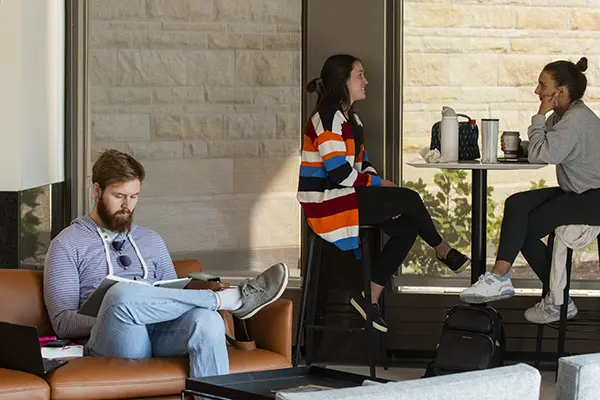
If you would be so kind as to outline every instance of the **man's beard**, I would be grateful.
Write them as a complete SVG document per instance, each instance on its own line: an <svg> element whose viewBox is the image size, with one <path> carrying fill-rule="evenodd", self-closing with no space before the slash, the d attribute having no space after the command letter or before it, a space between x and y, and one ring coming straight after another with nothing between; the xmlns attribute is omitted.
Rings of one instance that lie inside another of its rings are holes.
<svg viewBox="0 0 600 400"><path fill-rule="evenodd" d="M97 212L99 217L106 229L116 232L122 233L123 232L129 232L131 228L133 217L134 212L126 209L122 209L113 214L110 214L103 200L103 196L100 196L98 200L97 207Z"/></svg>

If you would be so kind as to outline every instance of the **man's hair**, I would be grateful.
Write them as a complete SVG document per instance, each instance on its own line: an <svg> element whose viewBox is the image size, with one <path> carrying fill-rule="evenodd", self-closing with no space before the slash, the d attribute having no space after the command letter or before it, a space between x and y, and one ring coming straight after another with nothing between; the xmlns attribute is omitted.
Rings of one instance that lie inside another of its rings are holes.
<svg viewBox="0 0 600 400"><path fill-rule="evenodd" d="M145 170L141 164L131 156L127 154L114 149L110 149L103 152L94 164L92 171L92 183L97 183L103 191L108 186L114 183L131 181L137 179L142 183L145 177Z"/></svg>

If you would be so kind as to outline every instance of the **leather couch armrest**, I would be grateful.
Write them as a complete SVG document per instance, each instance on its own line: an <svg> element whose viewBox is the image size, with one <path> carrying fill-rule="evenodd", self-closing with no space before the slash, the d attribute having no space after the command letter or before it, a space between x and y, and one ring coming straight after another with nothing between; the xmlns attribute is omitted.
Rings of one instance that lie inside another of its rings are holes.
<svg viewBox="0 0 600 400"><path fill-rule="evenodd" d="M184 259L180 260L173 260L174 267L178 278L183 278L187 277L189 273L198 272L202 272L202 265L199 260L191 259Z"/></svg>
<svg viewBox="0 0 600 400"><path fill-rule="evenodd" d="M292 346L292 314L293 312L292 301L284 299L280 299L264 308L253 317L246 321L246 326L251 338L254 339L258 348L271 351L283 355L291 364L292 360L291 354Z"/></svg>

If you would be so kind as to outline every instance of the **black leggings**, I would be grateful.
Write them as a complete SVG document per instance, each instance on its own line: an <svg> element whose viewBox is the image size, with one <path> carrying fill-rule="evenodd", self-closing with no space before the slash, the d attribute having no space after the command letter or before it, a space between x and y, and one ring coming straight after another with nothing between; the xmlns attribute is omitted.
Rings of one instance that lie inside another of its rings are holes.
<svg viewBox="0 0 600 400"><path fill-rule="evenodd" d="M356 189L359 213L359 224L364 225L376 225L381 227L390 238L373 265L372 281L383 287L399 267L409 252L418 235L433 248L442 243L442 239L435 226L419 194L411 189L399 187L361 187Z"/></svg>
<svg viewBox="0 0 600 400"><path fill-rule="evenodd" d="M553 187L517 193L509 197L505 203L497 260L508 262L512 264L520 251L542 282L548 282L551 263L551 255L547 246L541 239L549 234L559 226L575 224L600 225L600 189L593 189L580 194L564 191L557 187Z"/></svg>

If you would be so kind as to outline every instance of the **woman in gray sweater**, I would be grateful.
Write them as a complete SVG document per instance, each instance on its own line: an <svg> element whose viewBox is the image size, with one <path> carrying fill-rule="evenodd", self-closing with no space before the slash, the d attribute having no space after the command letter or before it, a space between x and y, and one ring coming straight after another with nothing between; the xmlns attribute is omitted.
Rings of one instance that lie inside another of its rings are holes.
<svg viewBox="0 0 600 400"><path fill-rule="evenodd" d="M560 226L573 224L600 225L600 124L600 118L581 100L587 85L587 80L583 72L587 70L587 60L584 56L575 64L568 61L555 61L545 66L540 75L535 92L539 97L540 103L538 113L532 117L528 133L529 141L522 143L521 148L531 163L544 163L556 165L558 187L539 189L514 194L506 200L497 258L493 270L482 275L476 283L462 292L460 296L463 301L470 303L479 303L508 298L514 295L515 291L508 273L520 250L542 282L548 282L551 263L551 253L542 239ZM531 322L548 323L559 319L559 306L552 304L548 296L525 315ZM570 297L568 302L568 318L574 317L578 311ZM553 111L547 119L544 115Z"/></svg>

